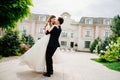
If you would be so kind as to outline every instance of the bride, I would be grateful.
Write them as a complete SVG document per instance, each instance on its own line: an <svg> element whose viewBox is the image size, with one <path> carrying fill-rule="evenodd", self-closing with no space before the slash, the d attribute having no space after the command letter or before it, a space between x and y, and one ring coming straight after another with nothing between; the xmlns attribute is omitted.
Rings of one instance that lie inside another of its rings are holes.
<svg viewBox="0 0 120 80"><path fill-rule="evenodd" d="M25 55L22 55L21 59L22 63L25 63L26 64L35 71L38 72L44 72L45 70L45 66L46 64L45 59L46 47L47 47L50 36L50 33L49 35L45 35L33 45L33 47L28 50L28 51L23 54ZM45 33L46 31L47 30L54 25L56 18L54 15L51 15L49 19L48 20L48 21L45 26L44 29Z"/></svg>

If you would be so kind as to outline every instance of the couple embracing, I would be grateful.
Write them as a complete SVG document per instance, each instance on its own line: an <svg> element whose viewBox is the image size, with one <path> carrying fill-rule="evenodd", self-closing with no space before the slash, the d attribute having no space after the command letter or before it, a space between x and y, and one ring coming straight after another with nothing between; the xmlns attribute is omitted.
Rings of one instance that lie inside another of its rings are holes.
<svg viewBox="0 0 120 80"><path fill-rule="evenodd" d="M53 73L53 62L52 57L54 54L58 47L60 47L59 41L59 37L62 30L61 29L61 25L63 24L64 20L62 17L58 17L58 19L56 19L56 16L52 15L51 15L46 24L44 27L44 29L45 35L33 45L33 47L28 50L24 55L22 55L21 59L23 63L27 64L28 66L37 72L46 72L43 75L47 77L50 77Z"/></svg>

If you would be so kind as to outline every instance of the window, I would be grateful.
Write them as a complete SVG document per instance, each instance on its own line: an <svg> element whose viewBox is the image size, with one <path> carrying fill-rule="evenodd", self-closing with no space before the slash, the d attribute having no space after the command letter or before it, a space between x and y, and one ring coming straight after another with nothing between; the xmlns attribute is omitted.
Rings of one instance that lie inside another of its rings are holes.
<svg viewBox="0 0 120 80"><path fill-rule="evenodd" d="M63 46L67 46L67 41L61 41L61 45Z"/></svg>
<svg viewBox="0 0 120 80"><path fill-rule="evenodd" d="M39 16L39 21L46 21L46 16Z"/></svg>
<svg viewBox="0 0 120 80"><path fill-rule="evenodd" d="M91 29L86 29L85 34L86 37L90 37L91 35Z"/></svg>
<svg viewBox="0 0 120 80"><path fill-rule="evenodd" d="M22 31L26 30L25 26L22 26Z"/></svg>
<svg viewBox="0 0 120 80"><path fill-rule="evenodd" d="M104 33L104 37L108 37L110 34L110 30L105 30Z"/></svg>
<svg viewBox="0 0 120 80"><path fill-rule="evenodd" d="M21 25L21 31L22 31L26 30L26 25L27 24L23 23Z"/></svg>
<svg viewBox="0 0 120 80"><path fill-rule="evenodd" d="M39 33L42 34L43 34L43 28L39 28Z"/></svg>
<svg viewBox="0 0 120 80"><path fill-rule="evenodd" d="M85 19L85 24L93 24L93 20L89 18Z"/></svg>
<svg viewBox="0 0 120 80"><path fill-rule="evenodd" d="M65 31L63 31L61 35L63 37L67 37L67 32Z"/></svg>
<svg viewBox="0 0 120 80"><path fill-rule="evenodd" d="M85 48L89 48L90 46L90 41L85 41Z"/></svg>
<svg viewBox="0 0 120 80"><path fill-rule="evenodd" d="M74 34L75 33L71 33L71 38L73 38Z"/></svg>
<svg viewBox="0 0 120 80"><path fill-rule="evenodd" d="M104 19L103 22L103 24L108 25L110 25L112 23L111 19Z"/></svg>

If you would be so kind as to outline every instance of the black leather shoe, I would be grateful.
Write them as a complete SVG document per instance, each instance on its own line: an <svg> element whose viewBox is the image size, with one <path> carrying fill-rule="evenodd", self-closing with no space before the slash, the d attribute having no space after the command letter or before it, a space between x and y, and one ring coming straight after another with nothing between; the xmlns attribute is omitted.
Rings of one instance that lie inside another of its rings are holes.
<svg viewBox="0 0 120 80"><path fill-rule="evenodd" d="M51 77L51 74L47 73L42 74L47 77Z"/></svg>

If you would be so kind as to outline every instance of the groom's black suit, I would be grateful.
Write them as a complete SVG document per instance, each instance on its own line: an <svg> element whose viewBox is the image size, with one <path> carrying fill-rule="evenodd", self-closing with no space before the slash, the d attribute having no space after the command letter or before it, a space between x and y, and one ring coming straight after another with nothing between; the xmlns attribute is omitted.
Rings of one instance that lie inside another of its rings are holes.
<svg viewBox="0 0 120 80"><path fill-rule="evenodd" d="M60 46L59 41L58 41L60 34L62 30L61 31L61 26L58 27L58 29L55 25L53 29L50 33L48 30L46 34L50 34L50 38L47 46L46 53L46 63L47 73L49 74L53 73L53 64L52 57L58 46L59 48Z"/></svg>

